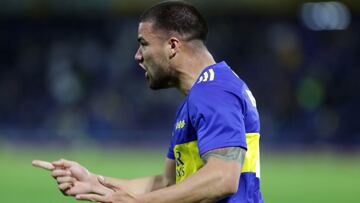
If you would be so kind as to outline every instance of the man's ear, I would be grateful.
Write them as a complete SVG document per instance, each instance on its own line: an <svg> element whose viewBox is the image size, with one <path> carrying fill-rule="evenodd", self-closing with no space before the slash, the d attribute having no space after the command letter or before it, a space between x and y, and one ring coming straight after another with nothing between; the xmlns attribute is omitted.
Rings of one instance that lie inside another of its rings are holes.
<svg viewBox="0 0 360 203"><path fill-rule="evenodd" d="M173 58L179 51L179 50L181 43L179 39L175 37L171 37L169 40L170 50L169 54L170 58Z"/></svg>

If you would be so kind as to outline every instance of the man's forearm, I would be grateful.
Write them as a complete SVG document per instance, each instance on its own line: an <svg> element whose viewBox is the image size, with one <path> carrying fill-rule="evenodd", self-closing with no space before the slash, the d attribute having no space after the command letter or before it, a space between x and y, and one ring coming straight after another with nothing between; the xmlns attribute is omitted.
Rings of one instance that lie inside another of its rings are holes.
<svg viewBox="0 0 360 203"><path fill-rule="evenodd" d="M116 185L120 187L126 188L128 191L133 193L137 195L139 195L154 191L168 186L169 184L162 175L158 175L154 176L151 176L134 179L129 180L127 179L120 179L111 177L107 177L107 179ZM100 187L105 187L98 183L101 185ZM99 187L99 185L95 186Z"/></svg>
<svg viewBox="0 0 360 203"><path fill-rule="evenodd" d="M196 173L191 176L180 183L176 185L152 192L141 195L138 198L144 202L149 203L169 203L171 202L184 203L203 202L201 203L210 202L214 202L236 192L240 174L239 171L241 171L241 165L234 162L223 163L219 164L219 160L215 160L206 165ZM234 170L223 170L231 168ZM223 166L227 164L227 166Z"/></svg>
<svg viewBox="0 0 360 203"><path fill-rule="evenodd" d="M127 179L120 179L108 177L106 179L114 184L111 185L116 185L125 188L130 192L136 195L139 195L147 193L167 187L173 184L175 184L175 161L167 158L165 161L165 168L164 172L160 175L157 175L139 178L129 180ZM92 173L92 177L96 177L96 180L98 175ZM103 184L102 186L98 180L96 185L100 184L101 186L99 187L104 187ZM104 194L100 192L98 192L94 191L94 192L100 194Z"/></svg>

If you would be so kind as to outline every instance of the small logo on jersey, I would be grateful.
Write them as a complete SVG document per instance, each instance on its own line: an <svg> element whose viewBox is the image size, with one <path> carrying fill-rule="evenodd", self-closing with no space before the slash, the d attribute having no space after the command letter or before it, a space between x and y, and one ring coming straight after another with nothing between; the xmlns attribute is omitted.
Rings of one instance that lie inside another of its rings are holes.
<svg viewBox="0 0 360 203"><path fill-rule="evenodd" d="M177 122L175 128L176 129L180 129L184 128L185 124L186 124L185 121L186 120L181 120Z"/></svg>
<svg viewBox="0 0 360 203"><path fill-rule="evenodd" d="M200 77L197 83L209 81L213 81L215 76L215 73L213 69L212 68L210 69L209 70L204 72Z"/></svg>

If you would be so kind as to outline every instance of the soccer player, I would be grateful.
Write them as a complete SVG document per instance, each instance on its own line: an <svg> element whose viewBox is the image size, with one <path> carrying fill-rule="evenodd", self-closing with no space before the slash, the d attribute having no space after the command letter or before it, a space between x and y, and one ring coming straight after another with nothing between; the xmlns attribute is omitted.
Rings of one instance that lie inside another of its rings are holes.
<svg viewBox="0 0 360 203"><path fill-rule="evenodd" d="M171 142L167 155L164 174L131 180L126 180L100 176L90 172L78 163L66 160L61 160L50 163L42 161L33 161L33 165L53 171L51 175L57 179L60 190L67 195L72 195L81 200L87 200L99 202L125 203L138 203L142 202L165 203L220 202L225 203L256 203L263 202L260 190L259 161L259 153L260 123L255 100L246 84L239 78L225 62L216 63L212 56L207 49L205 43L208 31L206 22L199 12L192 5L179 1L167 1L158 4L145 11L140 18L138 33L139 48L135 56L140 66L144 69L150 88L157 89L175 87L186 96L178 110L172 133Z"/></svg>

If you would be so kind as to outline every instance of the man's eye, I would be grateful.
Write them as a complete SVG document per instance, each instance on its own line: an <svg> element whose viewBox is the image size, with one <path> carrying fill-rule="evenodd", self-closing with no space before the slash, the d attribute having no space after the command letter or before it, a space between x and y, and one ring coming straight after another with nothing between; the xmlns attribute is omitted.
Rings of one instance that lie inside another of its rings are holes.
<svg viewBox="0 0 360 203"><path fill-rule="evenodd" d="M143 46L147 46L148 44L148 42L144 41L140 40L142 41L139 41L140 45Z"/></svg>

